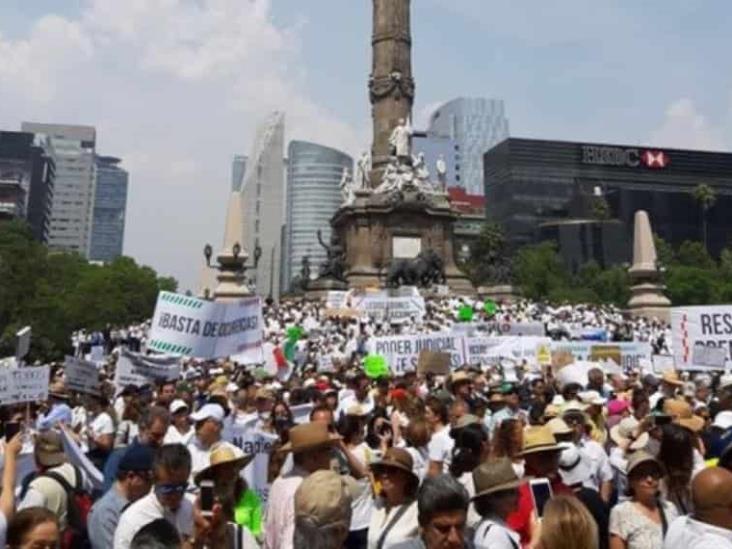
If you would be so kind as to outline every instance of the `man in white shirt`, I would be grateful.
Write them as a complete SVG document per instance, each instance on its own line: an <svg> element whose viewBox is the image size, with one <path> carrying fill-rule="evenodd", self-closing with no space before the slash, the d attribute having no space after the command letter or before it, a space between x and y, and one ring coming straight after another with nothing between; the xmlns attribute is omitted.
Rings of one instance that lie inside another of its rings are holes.
<svg viewBox="0 0 732 549"><path fill-rule="evenodd" d="M693 515L679 517L670 526L664 544L664 549L732 549L732 472L720 467L712 467L704 470L696 475L692 482L692 495L694 507Z"/></svg>
<svg viewBox="0 0 732 549"><path fill-rule="evenodd" d="M195 435L186 446L191 455L192 465L192 474L194 475L210 465L210 459L211 447L221 440L225 412L221 405L213 403L208 403L195 413L190 416L194 423L195 429Z"/></svg>
<svg viewBox="0 0 732 549"><path fill-rule="evenodd" d="M159 448L156 452L153 464L154 485L151 493L132 504L121 514L114 538L114 549L128 549L135 534L146 525L157 519L163 518L175 526L183 541L189 541L193 534L194 512L192 503L184 497L188 486L188 481L191 471L191 456L182 444L171 444Z"/></svg>

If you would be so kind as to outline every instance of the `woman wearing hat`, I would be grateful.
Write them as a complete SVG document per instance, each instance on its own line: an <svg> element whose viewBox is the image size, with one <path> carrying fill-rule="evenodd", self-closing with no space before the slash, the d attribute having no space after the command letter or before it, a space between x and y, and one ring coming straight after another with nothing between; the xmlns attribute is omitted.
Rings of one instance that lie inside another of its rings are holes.
<svg viewBox="0 0 732 549"><path fill-rule="evenodd" d="M646 451L635 451L628 460L627 471L629 487L628 494L631 499L617 505L610 512L610 549L662 549L663 539L670 523L678 516L674 505L659 497L660 482L664 475L663 465Z"/></svg>
<svg viewBox="0 0 732 549"><path fill-rule="evenodd" d="M473 501L475 508L481 519L475 530L474 545L478 548L505 549L520 549L520 535L509 528L506 523L507 516L518 509L519 492L518 488L521 483L515 472L511 460L506 457L486 461L475 469L472 474L476 492Z"/></svg>
<svg viewBox="0 0 732 549"><path fill-rule="evenodd" d="M382 460L371 465L371 469L375 482L379 490L368 531L368 549L387 549L407 540L417 537L419 528L416 495L419 484L419 477L414 473L412 457L405 449L391 447L384 455Z"/></svg>
<svg viewBox="0 0 732 549"><path fill-rule="evenodd" d="M240 530L244 547L258 547L255 537L262 536L262 506L258 495L248 487L246 482L240 475L241 470L248 465L254 456L244 454L234 446L224 443L217 443L212 447L210 457L210 465L203 469L193 477L195 484L200 487L202 481L211 479L214 483L214 492L217 504L221 506L223 520L218 523L218 528L212 534L211 540L221 541L221 545L212 542L212 546L228 547L235 546L228 543L228 532L225 524L230 522L242 526Z"/></svg>

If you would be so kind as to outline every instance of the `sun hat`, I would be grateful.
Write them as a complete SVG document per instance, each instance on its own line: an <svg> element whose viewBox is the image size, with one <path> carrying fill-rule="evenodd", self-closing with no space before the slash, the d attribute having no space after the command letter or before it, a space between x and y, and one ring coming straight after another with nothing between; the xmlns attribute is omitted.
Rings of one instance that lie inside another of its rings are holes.
<svg viewBox="0 0 732 549"><path fill-rule="evenodd" d="M677 371L673 370L668 370L663 373L661 381L665 383L679 387L683 386L684 382L680 379Z"/></svg>
<svg viewBox="0 0 732 549"><path fill-rule="evenodd" d="M574 431L564 420L558 417L554 417L554 418L548 421L545 426L549 428L553 435L557 435L572 434Z"/></svg>
<svg viewBox="0 0 732 549"><path fill-rule="evenodd" d="M629 450L634 451L642 449L646 447L649 441L649 435L647 432L639 433L640 422L634 417L630 416L625 418L616 425L610 429L610 437L618 446L624 450Z"/></svg>
<svg viewBox="0 0 732 549"><path fill-rule="evenodd" d="M346 483L340 475L330 470L321 470L313 473L305 478L295 492L294 501L294 508L296 521L307 521L313 528L321 528L340 523L344 523L346 532L350 522L351 496Z"/></svg>
<svg viewBox="0 0 732 549"><path fill-rule="evenodd" d="M180 411L184 409L188 409L187 403L181 399L175 399L170 403L169 410L170 414L175 414Z"/></svg>
<svg viewBox="0 0 732 549"><path fill-rule="evenodd" d="M38 464L44 467L54 467L66 462L66 457L64 451L61 433L55 430L50 429L36 434L34 449L35 458Z"/></svg>
<svg viewBox="0 0 732 549"><path fill-rule="evenodd" d="M208 403L190 416L194 422L198 422L209 419L213 419L220 423L223 422L225 415L224 409L221 405L214 403Z"/></svg>
<svg viewBox="0 0 732 549"><path fill-rule="evenodd" d="M472 498L473 500L494 493L514 489L523 483L518 477L509 458L504 457L486 461L472 471L472 476L476 494Z"/></svg>
<svg viewBox="0 0 732 549"><path fill-rule="evenodd" d="M386 452L381 460L370 465L371 469L375 471L381 468L396 468L411 474L414 479L419 483L419 478L413 469L413 460L409 452L401 448L391 447Z"/></svg>
<svg viewBox="0 0 732 549"><path fill-rule="evenodd" d="M725 430L732 428L732 411L726 410L717 413L712 424L712 426Z"/></svg>
<svg viewBox="0 0 732 549"><path fill-rule="evenodd" d="M653 463L662 471L664 470L662 464L654 457L650 454L642 450L631 453L626 468L626 473L629 478L632 474L632 471L642 464L647 463Z"/></svg>
<svg viewBox="0 0 732 549"><path fill-rule="evenodd" d="M521 455L525 455L544 452L557 452L562 450L557 444L555 437L551 430L545 426L535 426L524 429L524 436L523 447Z"/></svg>
<svg viewBox="0 0 732 549"><path fill-rule="evenodd" d="M289 430L289 442L282 446L280 452L288 452L297 453L335 444L342 437L330 433L326 424L321 422L309 422L297 425Z"/></svg>
<svg viewBox="0 0 732 549"><path fill-rule="evenodd" d="M229 443L223 442L218 442L211 447L209 461L209 465L196 474L193 481L198 485L203 480L211 478L216 467L228 463L233 464L236 469L240 470L247 466L254 458L254 454L244 454L242 450Z"/></svg>
<svg viewBox="0 0 732 549"><path fill-rule="evenodd" d="M686 401L679 399L665 399L663 405L663 412L671 417L673 422L694 432L698 432L702 431L705 425L705 420L700 416L693 414L692 408Z"/></svg>
<svg viewBox="0 0 732 549"><path fill-rule="evenodd" d="M591 479L592 475L591 469L582 456L577 446L572 443L560 443L562 450L559 460L559 467L558 471L563 482L566 486L571 487L585 482Z"/></svg>

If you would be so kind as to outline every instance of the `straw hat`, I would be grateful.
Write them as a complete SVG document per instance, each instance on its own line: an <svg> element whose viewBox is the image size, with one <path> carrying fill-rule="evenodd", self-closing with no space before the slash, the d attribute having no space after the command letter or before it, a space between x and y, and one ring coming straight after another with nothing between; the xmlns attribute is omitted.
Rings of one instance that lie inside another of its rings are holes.
<svg viewBox="0 0 732 549"><path fill-rule="evenodd" d="M335 444L342 437L329 433L326 423L319 422L308 422L293 427L289 432L289 442L280 449L280 452L288 452L297 453Z"/></svg>
<svg viewBox="0 0 732 549"><path fill-rule="evenodd" d="M453 386L463 382L472 382L472 378L467 372L463 371L457 371L451 375L450 381Z"/></svg>
<svg viewBox="0 0 732 549"><path fill-rule="evenodd" d="M631 476L633 470L639 466L644 463L653 463L663 472L663 467L661 463L654 457L650 454L646 452L641 450L633 453L629 458L626 470L628 476Z"/></svg>
<svg viewBox="0 0 732 549"><path fill-rule="evenodd" d="M474 500L483 496L499 492L513 489L519 486L522 482L517 476L509 458L505 457L484 462L478 467L473 470L472 475L476 493L472 499Z"/></svg>
<svg viewBox="0 0 732 549"><path fill-rule="evenodd" d="M693 414L692 408L686 401L678 399L665 399L663 407L664 413L672 417L673 422L686 428L694 432L698 432L702 431L705 425L705 421L702 417Z"/></svg>
<svg viewBox="0 0 732 549"><path fill-rule="evenodd" d="M63 446L62 437L58 431L52 430L48 430L39 433L35 438L34 447L35 458L38 463L45 467L55 467L67 461Z"/></svg>
<svg viewBox="0 0 732 549"><path fill-rule="evenodd" d="M529 427L524 430L524 437L523 448L521 455L525 455L544 452L557 452L561 451L561 447L557 445L555 437L551 430L545 426L537 426L535 427Z"/></svg>
<svg viewBox="0 0 732 549"><path fill-rule="evenodd" d="M683 381L679 379L678 373L674 370L668 370L663 373L662 378L662 382L679 387L684 385Z"/></svg>
<svg viewBox="0 0 732 549"><path fill-rule="evenodd" d="M548 421L545 426L549 428L553 435L557 435L572 434L574 431L564 420L558 417L554 417L554 418Z"/></svg>
<svg viewBox="0 0 732 549"><path fill-rule="evenodd" d="M409 452L401 448L392 447L387 450L382 459L378 462L371 464L371 469L375 471L382 468L395 468L409 473L418 484L419 482L419 477L414 473L413 466L413 460Z"/></svg>
<svg viewBox="0 0 732 549"><path fill-rule="evenodd" d="M629 450L634 451L642 449L646 447L649 441L649 435L645 432L639 434L638 431L640 425L637 419L631 416L623 419L616 425L610 429L610 437L618 446L624 450Z"/></svg>
<svg viewBox="0 0 732 549"><path fill-rule="evenodd" d="M229 463L234 465L237 470L241 470L249 464L255 456L251 454L245 454L235 446L225 442L218 442L211 449L209 466L203 469L194 476L194 482L199 485L202 480L212 478L215 467Z"/></svg>
<svg viewBox="0 0 732 549"><path fill-rule="evenodd" d="M323 527L341 524L347 532L350 521L350 514L352 497L344 478L340 475L330 470L321 470L313 473L304 479L296 491L294 497L294 511L297 520L304 520L316 527Z"/></svg>

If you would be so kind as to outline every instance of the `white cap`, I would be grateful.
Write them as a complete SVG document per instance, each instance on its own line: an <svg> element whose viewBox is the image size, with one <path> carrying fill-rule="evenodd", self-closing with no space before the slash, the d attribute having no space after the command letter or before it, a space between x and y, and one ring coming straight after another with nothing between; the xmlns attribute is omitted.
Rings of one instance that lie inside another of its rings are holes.
<svg viewBox="0 0 732 549"><path fill-rule="evenodd" d="M603 406L607 403L607 399L601 396L599 392L595 390L588 390L579 393L578 395L580 399L584 404L591 405Z"/></svg>
<svg viewBox="0 0 732 549"><path fill-rule="evenodd" d="M732 411L725 410L718 412L713 421L712 426L717 427L721 429L726 430L732 427Z"/></svg>
<svg viewBox="0 0 732 549"><path fill-rule="evenodd" d="M202 421L208 419L213 419L222 424L225 415L224 410L219 404L212 403L208 403L189 417L196 422Z"/></svg>
<svg viewBox="0 0 732 549"><path fill-rule="evenodd" d="M175 399L177 400L173 400L169 406L169 410L171 414L175 414L176 413L182 409L187 409L188 407L187 403L184 401L180 399Z"/></svg>
<svg viewBox="0 0 732 549"><path fill-rule="evenodd" d="M234 392L238 391L239 387L236 383L230 382L229 382L226 387L226 392Z"/></svg>

